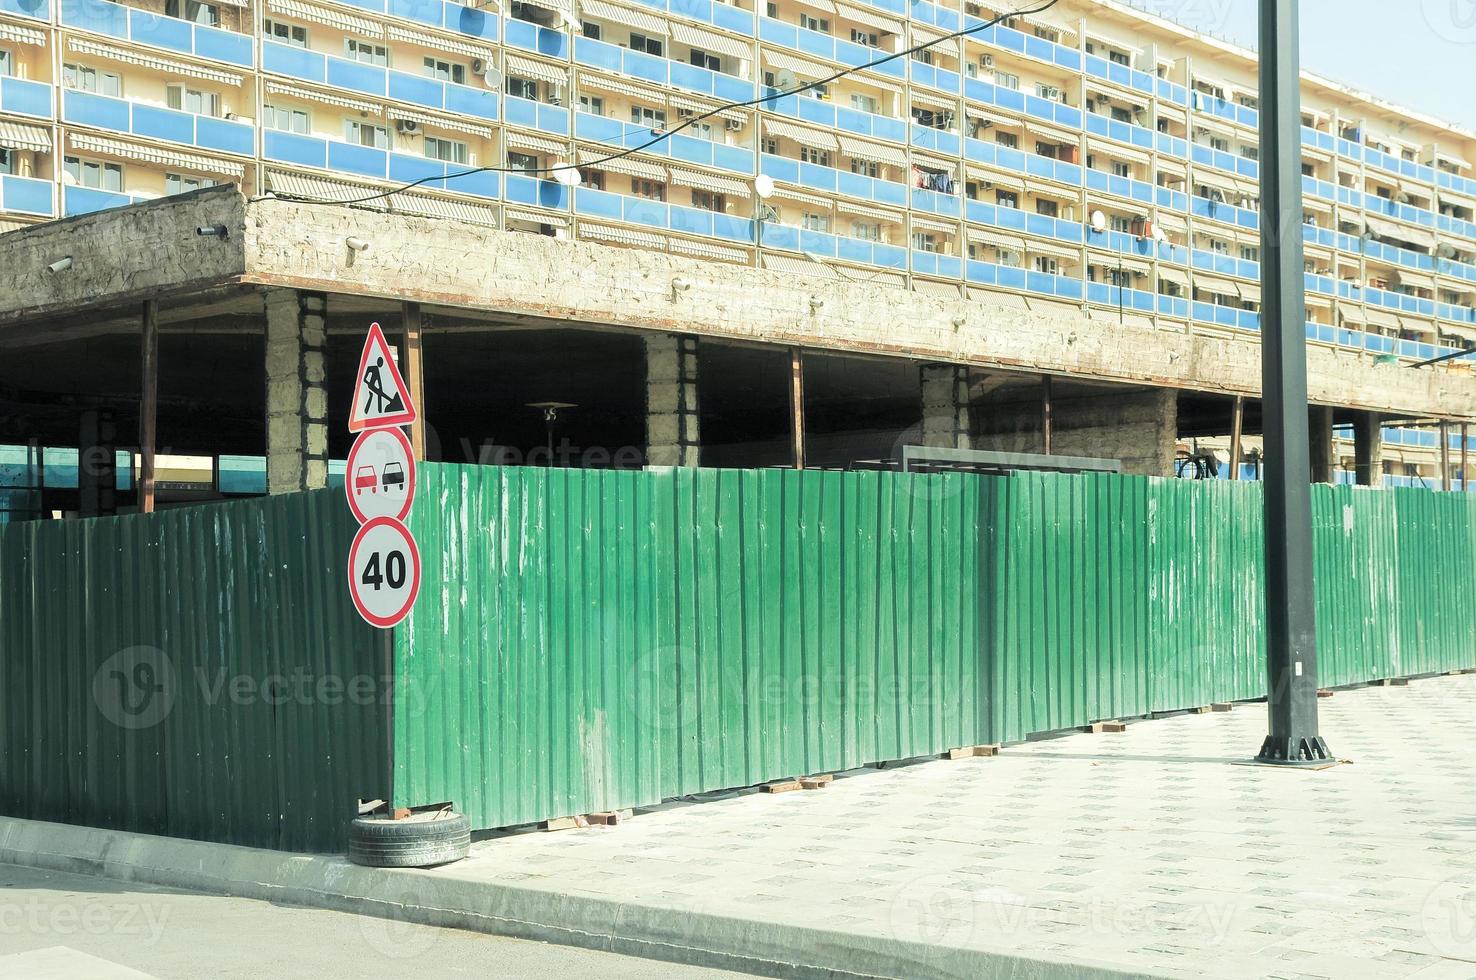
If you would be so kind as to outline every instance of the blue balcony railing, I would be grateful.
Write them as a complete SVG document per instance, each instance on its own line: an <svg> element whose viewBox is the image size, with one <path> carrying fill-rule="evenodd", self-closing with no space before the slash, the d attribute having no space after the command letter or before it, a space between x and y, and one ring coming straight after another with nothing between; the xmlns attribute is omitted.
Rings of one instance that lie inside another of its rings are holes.
<svg viewBox="0 0 1476 980"><path fill-rule="evenodd" d="M272 41L264 41L262 47L263 68L267 71L377 97L385 97L434 109L491 120L499 119L498 92L485 87L462 85L352 61Z"/></svg>
<svg viewBox="0 0 1476 980"><path fill-rule="evenodd" d="M0 111L22 115L48 119L53 117L52 87L44 83L12 77L0 77Z"/></svg>
<svg viewBox="0 0 1476 980"><path fill-rule="evenodd" d="M895 207L907 207L908 187L904 184L870 177L763 153L760 161L761 171L775 180L820 190L838 193Z"/></svg>
<svg viewBox="0 0 1476 980"><path fill-rule="evenodd" d="M70 123L96 127L210 150L249 156L255 153L254 128L244 123L184 112L76 90L65 90L63 94L63 120Z"/></svg>
<svg viewBox="0 0 1476 980"><path fill-rule="evenodd" d="M627 49L601 41L581 36L575 39L574 58L577 63L603 69L660 85L671 85L724 101L741 102L751 101L755 96L755 87L752 81Z"/></svg>
<svg viewBox="0 0 1476 980"><path fill-rule="evenodd" d="M249 67L254 64L252 38L247 35L191 23L184 20L125 6L108 0L60 0L60 21L65 26L86 30L232 65Z"/></svg>
<svg viewBox="0 0 1476 980"><path fill-rule="evenodd" d="M1196 91L1192 93L1193 109L1253 128L1258 128L1258 111L1252 108L1240 105Z"/></svg>
<svg viewBox="0 0 1476 980"><path fill-rule="evenodd" d="M424 187L495 199L501 196L499 173L479 172L451 178L437 179L467 169L459 165L320 137L270 130L263 130L263 155L269 159L400 183L425 180Z"/></svg>
<svg viewBox="0 0 1476 980"><path fill-rule="evenodd" d="M906 143L908 136L908 124L901 119L862 111L828 101L801 95L789 95L775 98L764 104L764 109L807 121L825 128L833 128L856 135L901 143ZM772 94L775 89L766 89L766 94Z"/></svg>
<svg viewBox="0 0 1476 980"><path fill-rule="evenodd" d="M63 208L63 217L69 217L114 208L127 206L146 199L124 193L107 191L79 186L64 186L62 190Z"/></svg>
<svg viewBox="0 0 1476 980"><path fill-rule="evenodd" d="M53 215L53 190L55 185L51 181L12 175L0 175L0 210L50 217Z"/></svg>

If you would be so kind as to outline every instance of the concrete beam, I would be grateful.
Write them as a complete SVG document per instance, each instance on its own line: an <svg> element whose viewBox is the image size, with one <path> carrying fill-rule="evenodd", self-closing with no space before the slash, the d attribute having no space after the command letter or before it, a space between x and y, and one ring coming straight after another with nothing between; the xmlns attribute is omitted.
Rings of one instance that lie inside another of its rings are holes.
<svg viewBox="0 0 1476 980"><path fill-rule="evenodd" d="M930 364L919 367L922 414L920 443L926 447L965 450L972 448L969 397L969 373L967 367L946 364L942 365Z"/></svg>

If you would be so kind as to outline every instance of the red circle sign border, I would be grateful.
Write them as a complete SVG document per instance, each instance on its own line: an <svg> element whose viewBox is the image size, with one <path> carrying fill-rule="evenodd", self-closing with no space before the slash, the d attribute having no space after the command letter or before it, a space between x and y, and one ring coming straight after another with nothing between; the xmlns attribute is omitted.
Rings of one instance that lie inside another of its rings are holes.
<svg viewBox="0 0 1476 980"><path fill-rule="evenodd" d="M344 477L345 496L357 521L362 525L369 522L358 507L352 491L352 476L358 452L369 437L378 432L387 431L391 433L399 440L405 451L405 455L410 467L406 497L402 510L394 519L402 523L408 515L414 499L418 477L418 470L410 441L401 428L396 425L361 430L347 456Z"/></svg>
<svg viewBox="0 0 1476 980"><path fill-rule="evenodd" d="M364 523L357 532L350 547L347 573L350 595L360 616L371 625L381 628L392 628L405 618L416 600L420 588L422 568L417 543L407 528L398 520L382 515ZM369 611L360 597L354 572L358 550L368 532L382 526L396 527L409 547L413 575L407 601L397 613L389 617L379 617Z"/></svg>

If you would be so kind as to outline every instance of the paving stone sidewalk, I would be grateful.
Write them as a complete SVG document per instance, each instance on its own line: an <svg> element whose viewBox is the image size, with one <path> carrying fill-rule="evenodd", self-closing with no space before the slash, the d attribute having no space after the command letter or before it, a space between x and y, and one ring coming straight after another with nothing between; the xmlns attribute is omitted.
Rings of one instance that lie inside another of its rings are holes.
<svg viewBox="0 0 1476 980"><path fill-rule="evenodd" d="M1007 748L998 757L929 762L845 776L823 790L770 795L748 792L644 810L618 827L515 835L477 843L468 861L430 873L661 909L747 919L759 938L766 924L808 927L846 935L869 947L888 938L923 945L901 975L949 975L958 949L1013 954L1055 964L1092 963L1141 974L1295 978L1476 978L1476 675L1418 680L1407 686L1343 691L1321 702L1323 734L1345 764L1319 773L1231 765L1255 752L1265 732L1265 705L1241 704L1228 713L1190 714L1133 723L1121 734L1074 734Z"/></svg>

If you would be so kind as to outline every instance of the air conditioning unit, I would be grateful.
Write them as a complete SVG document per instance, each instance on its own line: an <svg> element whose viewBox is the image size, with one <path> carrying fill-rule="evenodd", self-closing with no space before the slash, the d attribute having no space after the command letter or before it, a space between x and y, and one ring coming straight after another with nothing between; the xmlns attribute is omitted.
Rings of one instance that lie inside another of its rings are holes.
<svg viewBox="0 0 1476 980"><path fill-rule="evenodd" d="M678 107L676 111L678 118L685 119L689 119L695 117L695 110L688 108L682 108Z"/></svg>
<svg viewBox="0 0 1476 980"><path fill-rule="evenodd" d="M743 120L739 118L729 118L725 120L726 129L730 131L737 131L741 130L744 124Z"/></svg>
<svg viewBox="0 0 1476 980"><path fill-rule="evenodd" d="M991 54L983 54L980 60L981 66L986 69L992 69L995 64L995 57Z"/></svg>
<svg viewBox="0 0 1476 980"><path fill-rule="evenodd" d="M490 67L490 62L481 58L474 58L471 63L472 71L476 74L481 75L485 73L488 67Z"/></svg>
<svg viewBox="0 0 1476 980"><path fill-rule="evenodd" d="M420 125L417 121L408 119L400 119L396 121L396 127L397 131L403 134L412 135L418 133L420 129Z"/></svg>

